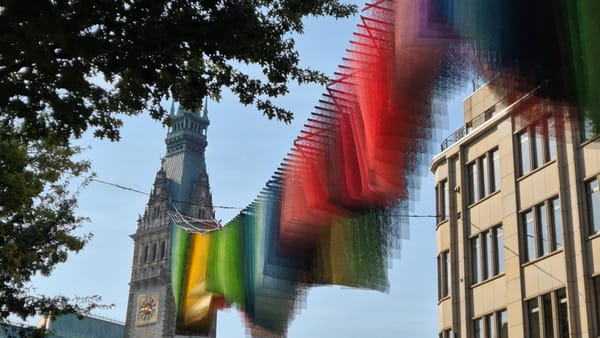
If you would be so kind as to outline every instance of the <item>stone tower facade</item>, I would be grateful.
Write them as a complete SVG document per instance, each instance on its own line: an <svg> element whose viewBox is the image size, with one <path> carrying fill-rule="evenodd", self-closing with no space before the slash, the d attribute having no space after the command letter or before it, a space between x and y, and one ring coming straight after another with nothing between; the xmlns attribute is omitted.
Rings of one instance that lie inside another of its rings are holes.
<svg viewBox="0 0 600 338"><path fill-rule="evenodd" d="M158 338L175 337L176 309L171 287L170 275L171 265L171 232L169 211L200 219L214 219L214 212L205 161L205 151L207 144L207 129L209 122L206 106L203 113L186 111L180 107L176 114L172 106L171 111L172 125L169 129L165 142L167 147L166 154L156 175L155 181L144 213L138 220L137 231L131 236L134 241L134 250L125 333L126 338Z"/></svg>

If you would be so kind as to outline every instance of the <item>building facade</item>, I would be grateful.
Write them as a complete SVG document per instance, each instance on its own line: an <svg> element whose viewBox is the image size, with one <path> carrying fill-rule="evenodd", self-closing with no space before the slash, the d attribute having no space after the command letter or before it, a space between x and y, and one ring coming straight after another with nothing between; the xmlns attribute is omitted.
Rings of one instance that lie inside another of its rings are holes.
<svg viewBox="0 0 600 338"><path fill-rule="evenodd" d="M166 154L157 173L145 211L138 220L137 231L131 236L134 241L134 251L125 332L125 337L134 338L176 337L176 310L170 282L171 256L171 238L170 213L206 220L214 220L214 212L205 161L205 151L207 144L207 129L209 122L206 106L203 113L186 111L180 107L176 114L172 106L171 111L172 124L166 138Z"/></svg>
<svg viewBox="0 0 600 338"><path fill-rule="evenodd" d="M511 87L503 78L497 77L464 100L464 126L443 142L441 152L434 157L430 168L435 175L437 203L438 302L440 338L457 337L493 338L500 337L600 337L600 201L598 187L600 176L600 140L592 135L586 123L569 118L569 107L541 100L531 93L519 96L502 89Z"/></svg>

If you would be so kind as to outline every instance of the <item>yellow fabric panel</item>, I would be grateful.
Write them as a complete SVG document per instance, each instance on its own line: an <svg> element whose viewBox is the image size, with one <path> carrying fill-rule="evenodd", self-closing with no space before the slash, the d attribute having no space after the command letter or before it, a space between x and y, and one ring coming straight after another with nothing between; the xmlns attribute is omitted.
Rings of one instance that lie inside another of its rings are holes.
<svg viewBox="0 0 600 338"><path fill-rule="evenodd" d="M211 236L209 232L208 234L196 234L192 235L189 252L188 262L187 275L183 297L183 324L185 327L201 325L206 325L210 322L211 312L211 307L213 294L206 291L206 275Z"/></svg>
<svg viewBox="0 0 600 338"><path fill-rule="evenodd" d="M352 238L352 227L348 225L345 221L338 221L331 226L329 249L329 260L331 272L331 279L330 283L334 285L339 285L352 286L354 283L354 272L351 265L352 254L351 250Z"/></svg>

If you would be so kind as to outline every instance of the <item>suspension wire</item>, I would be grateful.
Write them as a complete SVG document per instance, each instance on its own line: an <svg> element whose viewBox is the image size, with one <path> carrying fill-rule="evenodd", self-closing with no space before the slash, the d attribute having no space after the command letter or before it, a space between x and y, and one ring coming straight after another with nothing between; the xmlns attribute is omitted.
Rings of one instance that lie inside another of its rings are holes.
<svg viewBox="0 0 600 338"><path fill-rule="evenodd" d="M531 264L535 267L540 271L553 279L561 284L566 286L567 282L560 279L550 272L545 269L539 265L540 261L536 261ZM511 253L516 257L519 257L519 254L511 248L510 248L504 244L503 247L504 248ZM469 222L470 224L481 232L485 231L479 227L471 222ZM581 292L579 292L580 297L581 296Z"/></svg>
<svg viewBox="0 0 600 338"><path fill-rule="evenodd" d="M140 190L118 184L103 180L92 177L87 178L91 181L93 181L114 187L120 189L141 194L148 196L151 194ZM165 197L164 199L172 203L174 202L184 204L197 206L204 207L209 207L223 209L232 209L241 210L245 208L231 206L213 205L209 205L198 203L186 201L176 200L172 200Z"/></svg>
<svg viewBox="0 0 600 338"><path fill-rule="evenodd" d="M137 189L114 183L104 180L91 177L88 180L93 181L114 187L120 189L141 194L148 196L151 194ZM164 199L167 200L175 207L172 203L178 203L197 206L206 207L210 207L222 209L231 209L242 210L246 208L232 206L214 205L207 205L193 202L177 200L174 200L167 198ZM421 214L385 214L385 216L411 218L437 218L443 215Z"/></svg>

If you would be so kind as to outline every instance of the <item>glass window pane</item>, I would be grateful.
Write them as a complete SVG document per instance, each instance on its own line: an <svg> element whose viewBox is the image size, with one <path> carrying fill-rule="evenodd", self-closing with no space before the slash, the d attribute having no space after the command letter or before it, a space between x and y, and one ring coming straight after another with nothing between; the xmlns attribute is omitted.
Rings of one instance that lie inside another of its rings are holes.
<svg viewBox="0 0 600 338"><path fill-rule="evenodd" d="M162 259L166 259L166 241L163 240L161 243L160 254L160 258Z"/></svg>
<svg viewBox="0 0 600 338"><path fill-rule="evenodd" d="M482 196L487 196L492 190L490 186L491 182L490 179L490 175L489 164L488 159L485 157L481 159L482 171L483 184L482 185Z"/></svg>
<svg viewBox="0 0 600 338"><path fill-rule="evenodd" d="M468 165L469 188L469 204L473 203L479 200L480 192L478 173L477 162L472 163Z"/></svg>
<svg viewBox="0 0 600 338"><path fill-rule="evenodd" d="M563 242L562 219L561 215L560 206L560 202L558 198L551 200L551 204L553 211L552 223L553 229L554 249L562 248Z"/></svg>
<svg viewBox="0 0 600 338"><path fill-rule="evenodd" d="M442 212L442 202L440 197L441 195L441 183L435 187L436 205L436 219L438 223L442 220L443 213Z"/></svg>
<svg viewBox="0 0 600 338"><path fill-rule="evenodd" d="M496 338L496 331L494 317L493 315L489 315L485 317L486 331L486 338Z"/></svg>
<svg viewBox="0 0 600 338"><path fill-rule="evenodd" d="M484 256L485 261L484 272L484 277L485 279L489 278L495 274L494 263L493 264L494 254L494 250L492 236L492 231L490 230L485 232L484 244L485 246Z"/></svg>
<svg viewBox="0 0 600 338"><path fill-rule="evenodd" d="M499 152L497 149L492 152L491 158L492 156L492 166L491 170L492 180L492 187L491 192L496 191L500 189L500 167Z"/></svg>
<svg viewBox="0 0 600 338"><path fill-rule="evenodd" d="M438 257L438 298L440 299L445 297L449 295L450 285L450 256L448 251L441 253Z"/></svg>
<svg viewBox="0 0 600 338"><path fill-rule="evenodd" d="M443 255L444 265L444 282L445 280L444 287L444 295L446 296L450 294L450 256L449 252L445 252Z"/></svg>
<svg viewBox="0 0 600 338"><path fill-rule="evenodd" d="M539 338L541 337L540 333L539 310L537 299L533 299L527 302L528 308L528 314L529 334L529 338Z"/></svg>
<svg viewBox="0 0 600 338"><path fill-rule="evenodd" d="M506 310L499 312L499 323L500 321L499 328L500 328L499 333L499 338L508 338L508 319Z"/></svg>
<svg viewBox="0 0 600 338"><path fill-rule="evenodd" d="M533 211L528 211L530 212L525 213L524 218L525 225L526 247L526 255L527 261L531 261L537 257L536 250L536 242L534 222Z"/></svg>
<svg viewBox="0 0 600 338"><path fill-rule="evenodd" d="M537 214L538 220L539 232L540 232L538 237L541 242L539 246L541 249L540 255L546 255L549 251L549 229L547 219L547 209L544 203L537 208L538 216Z"/></svg>
<svg viewBox="0 0 600 338"><path fill-rule="evenodd" d="M592 120L587 114L587 111L583 116L583 120L582 125L583 123L583 128L581 128L582 136L583 141L587 140L595 136L594 128Z"/></svg>
<svg viewBox="0 0 600 338"><path fill-rule="evenodd" d="M598 185L598 180L593 180L587 184L587 189L588 211L589 209L588 215L590 223L590 230L592 234L600 231L600 201Z"/></svg>
<svg viewBox="0 0 600 338"><path fill-rule="evenodd" d="M152 247L151 256L151 261L156 261L157 257L157 248L158 244L157 243L153 243Z"/></svg>
<svg viewBox="0 0 600 338"><path fill-rule="evenodd" d="M594 278L594 287L595 293L594 291L595 296L596 314L596 325L599 331L600 329L600 276L598 276Z"/></svg>
<svg viewBox="0 0 600 338"><path fill-rule="evenodd" d="M446 220L449 216L449 186L448 181L445 181L444 184L443 188L443 192L444 204L443 203L444 209L444 216Z"/></svg>
<svg viewBox="0 0 600 338"><path fill-rule="evenodd" d="M500 226L496 228L496 246L497 268L497 273L501 273L504 272L504 247L503 234L503 230L502 226Z"/></svg>
<svg viewBox="0 0 600 338"><path fill-rule="evenodd" d="M143 263L148 263L149 259L149 246L147 243L143 248Z"/></svg>
<svg viewBox="0 0 600 338"><path fill-rule="evenodd" d="M542 127L542 125L538 125L534 127L535 138L534 142L535 144L535 148L534 165L534 169L539 167L543 165L545 163L544 152L544 137Z"/></svg>
<svg viewBox="0 0 600 338"><path fill-rule="evenodd" d="M558 316L557 320L559 325L558 337L563 338L568 338L569 336L568 312L567 307L568 307L566 295L565 291L566 290L562 289L557 291L557 297L558 305L557 303L558 311Z"/></svg>
<svg viewBox="0 0 600 338"><path fill-rule="evenodd" d="M484 338L483 333L482 317L474 320L474 337L477 338Z"/></svg>
<svg viewBox="0 0 600 338"><path fill-rule="evenodd" d="M557 134L556 133L555 122L554 118L549 118L548 121L548 150L549 160L552 160L556 158L556 138Z"/></svg>
<svg viewBox="0 0 600 338"><path fill-rule="evenodd" d="M554 337L553 328L553 319L552 306L551 295L547 294L542 297L543 304L544 322L544 336L547 337Z"/></svg>
<svg viewBox="0 0 600 338"><path fill-rule="evenodd" d="M472 251L471 249L472 265L472 272L473 284L477 283L481 280L480 276L481 270L480 247L480 240L479 236L471 239L471 243Z"/></svg>
<svg viewBox="0 0 600 338"><path fill-rule="evenodd" d="M528 132L524 132L518 136L520 147L521 173L523 175L527 173L531 170L531 161L530 154L529 137Z"/></svg>
<svg viewBox="0 0 600 338"><path fill-rule="evenodd" d="M440 254L437 258L438 286L438 299L442 299L444 297L443 294L443 286L442 288L443 280L443 274L442 261L442 257Z"/></svg>

